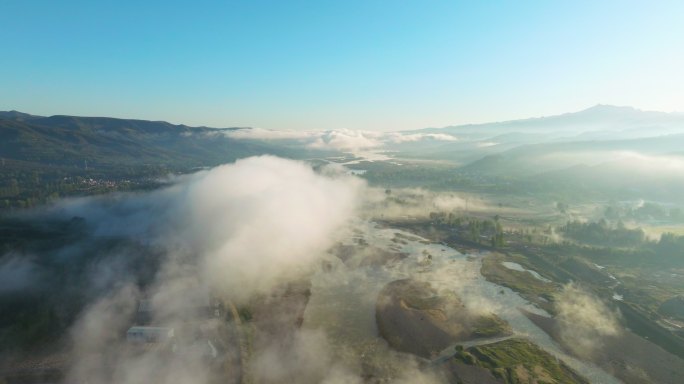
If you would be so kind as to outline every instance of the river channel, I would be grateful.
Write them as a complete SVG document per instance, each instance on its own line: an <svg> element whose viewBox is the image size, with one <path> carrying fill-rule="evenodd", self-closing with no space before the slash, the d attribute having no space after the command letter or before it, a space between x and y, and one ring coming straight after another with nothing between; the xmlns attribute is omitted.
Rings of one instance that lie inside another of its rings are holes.
<svg viewBox="0 0 684 384"><path fill-rule="evenodd" d="M312 294L305 313L304 327L324 330L341 359L353 364L371 365L379 376L391 371L396 364L404 364L408 357L391 350L378 334L375 317L375 306L378 293L388 282L408 277L431 282L436 288L449 290L457 294L471 311L492 311L509 323L514 331L514 336L527 338L574 369L593 383L621 383L596 365L581 361L565 354L554 341L523 314L520 309L547 316L548 314L509 289L487 281L480 273L482 254L462 254L446 245L433 243L413 234L400 230L382 227L372 222L359 222L347 241L349 244L368 243L370 251L359 252L343 263L338 258L332 258L332 267L315 273L312 280ZM407 257L393 259L382 265L364 265L363 260L373 248L403 254Z"/></svg>

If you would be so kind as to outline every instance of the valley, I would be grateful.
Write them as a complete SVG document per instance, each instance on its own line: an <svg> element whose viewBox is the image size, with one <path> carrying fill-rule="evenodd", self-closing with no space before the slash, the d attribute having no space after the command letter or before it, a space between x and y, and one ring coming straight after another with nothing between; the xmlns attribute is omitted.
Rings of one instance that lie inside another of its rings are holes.
<svg viewBox="0 0 684 384"><path fill-rule="evenodd" d="M497 126L444 129L462 137L457 141L432 135L433 131L372 136L381 146L359 150L336 146L341 133L323 133L323 146L313 133L296 137L256 139L249 129L232 129L217 136L204 129L122 120L43 118L14 114L0 123L38 135L75 130L98 153L96 137L106 132L113 141L135 132L148 140L175 140L184 154L169 162L155 145L168 152L168 144L146 144L149 160L118 162L126 150L78 164L79 156L62 154L54 158L29 156L32 146L5 159L4 207L0 223L3 281L0 304L9 314L0 325L3 376L7 382L34 382L38 380L127 380L121 367L164 382L201 368L205 382L274 383L292 381L318 382L328 376L354 382L393 382L420 377L431 382L494 383L538 382L579 383L675 383L684 373L684 322L680 312L684 271L681 202L674 192L681 180L671 172L625 178L614 161L648 161L635 155L614 159L614 154L638 151L650 161L679 161L672 152L680 136L642 141L633 138L586 143L537 131L537 121L514 123L520 131L532 124L523 144L516 135L497 137ZM112 327L92 344L77 334L96 318ZM168 341L131 344L126 332L173 332ZM188 152L188 145L207 146L206 140L216 140L214 154ZM609 114L617 111L603 106L570 116ZM460 157L432 157L437 147L458 151ZM498 149L477 144L507 138L514 140ZM425 135L402 143L397 135ZM141 321L140 307L149 311ZM60 177L52 185L45 177Z"/></svg>

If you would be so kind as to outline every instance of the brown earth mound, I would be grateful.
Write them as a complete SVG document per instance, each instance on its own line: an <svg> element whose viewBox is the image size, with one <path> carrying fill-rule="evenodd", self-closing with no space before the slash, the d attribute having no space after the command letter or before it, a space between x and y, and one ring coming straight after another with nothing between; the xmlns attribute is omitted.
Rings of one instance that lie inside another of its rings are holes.
<svg viewBox="0 0 684 384"><path fill-rule="evenodd" d="M455 293L441 296L426 282L421 282L410 279L392 281L384 287L379 294L376 306L376 319L380 335L394 348L400 351L414 354L426 358L434 357L447 347L455 343L481 337L491 337L503 335L510 331L508 324L494 315L481 316L469 313Z"/></svg>

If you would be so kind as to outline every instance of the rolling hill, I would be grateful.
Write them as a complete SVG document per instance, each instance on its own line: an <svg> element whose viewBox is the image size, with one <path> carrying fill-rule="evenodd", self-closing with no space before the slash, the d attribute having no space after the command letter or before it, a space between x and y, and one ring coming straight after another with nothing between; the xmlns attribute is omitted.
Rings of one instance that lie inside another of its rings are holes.
<svg viewBox="0 0 684 384"><path fill-rule="evenodd" d="M29 208L61 197L150 188L159 184L161 178L171 173L186 173L198 169L232 162L239 158L267 154L291 158L326 157L330 152L251 140L238 140L228 137L226 133L240 128L222 128L190 127L166 122L98 117L55 116L45 117L11 111L0 113L0 209Z"/></svg>
<svg viewBox="0 0 684 384"><path fill-rule="evenodd" d="M55 116L47 117L35 116L12 111L0 113L0 155L7 160L14 160L37 166L82 166L86 162L92 167L100 167L150 165L162 165L183 169L215 165L232 161L242 157L267 153L290 157L302 155L265 143L239 141L227 137L224 133L238 128L226 128L220 129L170 124L166 122L95 117Z"/></svg>

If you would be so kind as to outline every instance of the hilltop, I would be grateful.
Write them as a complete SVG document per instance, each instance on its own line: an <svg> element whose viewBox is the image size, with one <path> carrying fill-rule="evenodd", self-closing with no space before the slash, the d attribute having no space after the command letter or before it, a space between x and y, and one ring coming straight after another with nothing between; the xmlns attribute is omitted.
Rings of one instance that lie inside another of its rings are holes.
<svg viewBox="0 0 684 384"><path fill-rule="evenodd" d="M239 140L228 137L227 133L241 128L222 128L192 127L165 122L101 117L85 117L58 115L47 117L33 115L16 111L0 112L0 153L2 172L0 178L0 208L29 207L58 197L143 188L155 183L158 178L174 173L185 173L194 170L232 162L237 159L257 155L270 154L291 158L300 158L321 152L312 150L292 149L263 142Z"/></svg>

